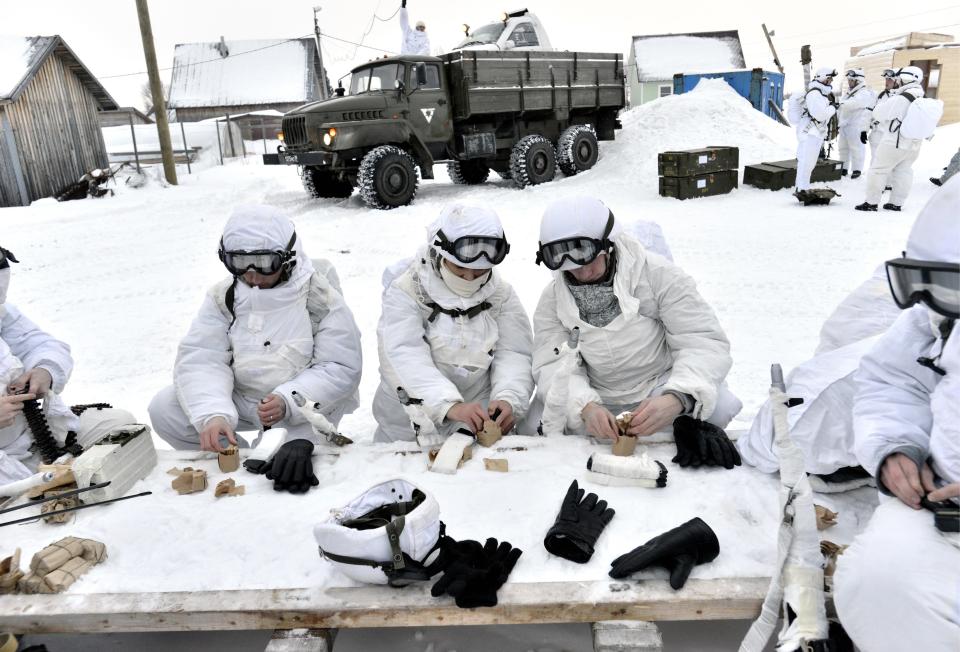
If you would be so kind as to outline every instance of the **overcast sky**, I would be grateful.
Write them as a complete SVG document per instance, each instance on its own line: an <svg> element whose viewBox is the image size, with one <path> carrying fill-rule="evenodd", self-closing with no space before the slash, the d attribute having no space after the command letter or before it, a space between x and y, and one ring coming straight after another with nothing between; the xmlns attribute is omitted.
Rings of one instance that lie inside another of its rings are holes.
<svg viewBox="0 0 960 652"><path fill-rule="evenodd" d="M448 0L408 0L411 19L426 21L433 48L447 51L462 38L461 23L477 26L497 19L502 10L526 7L540 17L556 49L627 53L631 35L739 29L747 66L775 69L760 23L775 31L774 42L786 70L788 91L802 84L798 50L803 43L812 45L815 65L843 66L850 47L913 31L938 31L960 36L960 3L938 0L908 3L901 0L773 2L730 2L695 0L662 3L604 0L576 1L557 0L456 2ZM159 66L164 82L169 82L175 44L230 39L289 38L313 34L313 6L320 6L321 30L330 37L323 40L323 54L330 77L335 80L355 64L399 49L400 33L397 17L382 22L373 17L389 18L399 6L399 0L273 0L269 2L248 0L152 0L150 7ZM120 104L141 107L140 90L146 78L145 70L134 0L32 0L0 0L0 33L26 36L60 34ZM357 48L333 37L370 46Z"/></svg>

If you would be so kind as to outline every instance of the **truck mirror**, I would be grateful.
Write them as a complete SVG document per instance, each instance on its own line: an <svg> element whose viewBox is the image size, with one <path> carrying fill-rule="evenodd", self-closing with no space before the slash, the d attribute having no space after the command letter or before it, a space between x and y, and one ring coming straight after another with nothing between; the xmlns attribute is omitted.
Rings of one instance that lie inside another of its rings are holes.
<svg viewBox="0 0 960 652"><path fill-rule="evenodd" d="M427 81L426 64L421 63L416 66L416 72L417 86L420 87L427 85Z"/></svg>
<svg viewBox="0 0 960 652"><path fill-rule="evenodd" d="M399 79L395 79L394 86L396 90L402 91L404 86L403 81Z"/></svg>
<svg viewBox="0 0 960 652"><path fill-rule="evenodd" d="M516 45L515 41L511 40L507 40L504 45L504 49L508 50L513 49L517 46Z"/></svg>

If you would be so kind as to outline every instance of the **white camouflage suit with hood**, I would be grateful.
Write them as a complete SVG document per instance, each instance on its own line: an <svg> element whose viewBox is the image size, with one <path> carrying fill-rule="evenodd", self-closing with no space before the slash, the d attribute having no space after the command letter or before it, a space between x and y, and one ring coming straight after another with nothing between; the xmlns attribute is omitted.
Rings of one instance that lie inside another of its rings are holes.
<svg viewBox="0 0 960 652"><path fill-rule="evenodd" d="M509 403L518 424L526 413L534 390L531 369L532 333L528 316L515 292L485 257L466 264L433 244L440 230L450 242L464 236L505 237L500 220L492 210L475 206L452 205L444 208L438 220L429 227L427 243L395 278L390 278L391 270L386 271L382 313L377 330L381 381L374 398L373 414L378 424L375 441L415 440L411 422L398 399L397 388L402 386L410 397L424 401L422 407L441 435L448 435L463 424L446 419L447 412L457 403L481 403L485 409L490 401L502 400ZM491 270L472 282L459 278L442 264L443 259L461 267ZM473 311L474 315L453 316L446 311Z"/></svg>
<svg viewBox="0 0 960 652"><path fill-rule="evenodd" d="M426 32L411 28L407 8L403 7L399 11L399 17L402 34L401 55L424 55L429 56L431 53L431 49L429 37ZM415 27L423 25L422 21L418 21Z"/></svg>
<svg viewBox="0 0 960 652"><path fill-rule="evenodd" d="M360 333L339 289L335 272L328 261L308 259L299 236L294 243L295 256L289 279L269 289L253 288L239 279L228 278L212 287L179 347L174 369L174 384L159 392L149 409L155 432L177 449L198 448L200 431L215 417L223 417L234 430L261 430L256 405L269 394L279 395L285 403L285 416L273 426L287 429L287 439L308 439L317 445L321 440L298 410L291 394L295 391L320 405L322 414L336 426L342 416L355 410L362 367ZM224 251L285 251L295 230L292 222L275 208L264 206L244 206L235 210L224 228L222 240ZM234 320L225 302L229 287L235 287Z"/></svg>
<svg viewBox="0 0 960 652"><path fill-rule="evenodd" d="M865 82L864 70L856 68L847 71L845 78L857 80L853 88L846 88L839 102L839 140L838 144L839 156L844 169L862 173L866 146L860 135L866 132L872 119L871 109L877 104L877 95Z"/></svg>
<svg viewBox="0 0 960 652"><path fill-rule="evenodd" d="M955 323L944 341L940 329L946 318L921 303L907 309L863 360L857 376L858 388L854 406L855 452L863 467L875 475L883 496L870 522L839 559L834 582L835 603L841 623L861 650L923 650L927 652L954 652L960 645L960 534L944 533L935 528L933 514L925 509L913 509L892 494L880 476L888 457L900 452L919 469L929 463L936 487L960 482L960 333ZM920 214L909 237L906 258L960 264L960 178L954 177L937 192ZM936 363L945 372L944 376L918 363L918 357L937 358ZM960 274L953 295L954 306L960 304Z"/></svg>
<svg viewBox="0 0 960 652"><path fill-rule="evenodd" d="M798 140L796 190L808 190L811 185L810 179L817 162L824 140L828 134L829 122L836 113L836 109L829 98L834 91L830 83L836 72L830 68L820 68L816 73L805 92L805 112L802 118L795 126Z"/></svg>
<svg viewBox="0 0 960 652"><path fill-rule="evenodd" d="M583 362L570 375L566 434L586 434L581 412L588 403L598 403L615 415L622 411L635 409L644 398L671 392L684 404L690 400L689 415L724 428L739 411L743 404L722 384L732 364L728 340L712 309L698 293L693 279L666 258L645 249L637 240L623 232L616 222L610 235L616 253L612 289L621 313L603 327L593 326L584 319L564 273L578 266L566 261L543 292L534 315L534 346L533 369L540 401L545 401L555 373L561 368L555 350L567 341L574 326L580 329L578 352ZM540 236L543 243L580 236L600 239L610 211L598 201L587 197L559 200L547 208Z"/></svg>
<svg viewBox="0 0 960 652"><path fill-rule="evenodd" d="M63 444L68 431L78 431L79 420L59 397L72 372L73 364L69 346L41 329L6 300L11 276L10 266L0 270L0 394L10 394L9 384L31 369L42 368L49 372L52 379L51 392L44 397L46 420L56 440ZM0 429L0 485L28 477L35 471L39 458L29 450L33 439L22 412L15 417L13 424Z"/></svg>

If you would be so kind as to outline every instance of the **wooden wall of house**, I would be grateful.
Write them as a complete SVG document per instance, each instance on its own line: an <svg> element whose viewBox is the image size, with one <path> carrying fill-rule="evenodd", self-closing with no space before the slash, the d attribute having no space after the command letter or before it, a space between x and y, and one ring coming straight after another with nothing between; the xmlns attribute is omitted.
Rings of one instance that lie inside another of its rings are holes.
<svg viewBox="0 0 960 652"><path fill-rule="evenodd" d="M960 48L956 47L948 48L928 48L896 51L893 61L895 67L902 67L912 65L916 62L928 61L935 66L940 65L940 77L936 97L944 102L944 113L939 125L951 124L960 121Z"/></svg>
<svg viewBox="0 0 960 652"><path fill-rule="evenodd" d="M66 67L55 53L50 55L14 103L3 106L12 128L29 195L31 201L53 195L91 169L107 166L107 156L98 119L96 100L75 74Z"/></svg>
<svg viewBox="0 0 960 652"><path fill-rule="evenodd" d="M10 154L15 154L11 147L11 143L7 136L13 132L9 131L8 122L4 110L5 106L0 106L0 207L18 206L22 204L15 171L15 166Z"/></svg>
<svg viewBox="0 0 960 652"><path fill-rule="evenodd" d="M101 127L109 127L114 126L129 125L131 115L134 125L143 124L153 124L152 121L143 118L139 113L120 110L118 111L102 111L98 112L98 118Z"/></svg>

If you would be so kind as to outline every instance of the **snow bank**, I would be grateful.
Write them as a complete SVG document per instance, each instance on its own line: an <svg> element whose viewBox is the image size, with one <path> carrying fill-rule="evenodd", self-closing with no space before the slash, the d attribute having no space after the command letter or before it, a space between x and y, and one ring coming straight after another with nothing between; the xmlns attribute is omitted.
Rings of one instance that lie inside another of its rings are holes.
<svg viewBox="0 0 960 652"><path fill-rule="evenodd" d="M222 149L224 156L242 156L242 134L238 124L231 123L229 129L225 122L182 122L183 132L181 132L181 123L170 123L169 128L172 146L176 154L184 150L184 134L187 149L200 148L201 155L212 151L214 159L219 157L218 148ZM129 124L102 128L105 145L111 162L133 160L134 149L133 138ZM134 125L137 148L142 156L146 153L158 153L160 149L158 130L155 124Z"/></svg>
<svg viewBox="0 0 960 652"><path fill-rule="evenodd" d="M34 49L29 38L17 36L0 35L0 98L9 97L28 71Z"/></svg>
<svg viewBox="0 0 960 652"><path fill-rule="evenodd" d="M675 73L701 73L724 72L743 68L745 64L739 39L730 37L706 37L682 35L669 36L643 37L635 38L633 46L640 81L672 80Z"/></svg>

